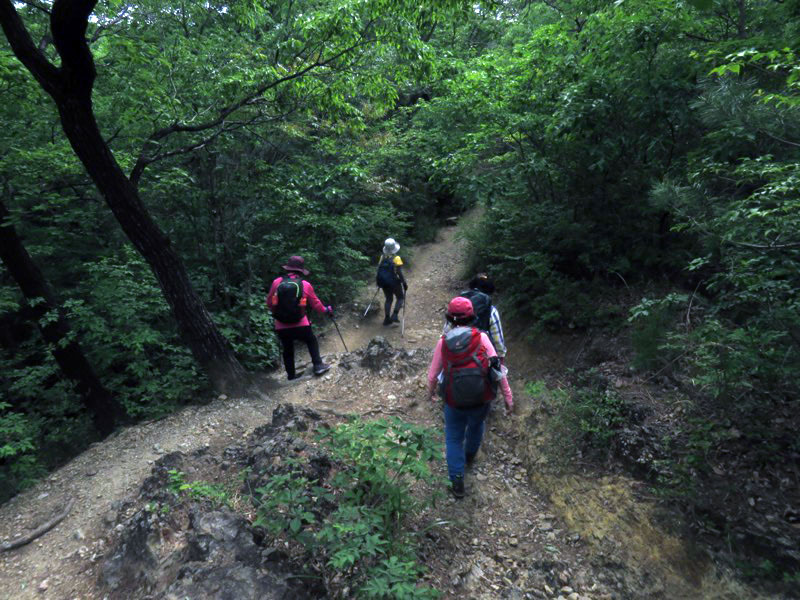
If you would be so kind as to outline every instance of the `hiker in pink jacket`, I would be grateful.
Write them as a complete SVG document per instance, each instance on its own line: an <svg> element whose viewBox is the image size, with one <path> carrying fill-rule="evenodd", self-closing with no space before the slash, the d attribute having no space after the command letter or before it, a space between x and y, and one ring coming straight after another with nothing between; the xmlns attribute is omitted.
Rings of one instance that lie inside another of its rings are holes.
<svg viewBox="0 0 800 600"><path fill-rule="evenodd" d="M428 390L431 402L436 402L436 387L444 401L446 455L452 494L458 499L465 496L464 479L465 465L471 465L480 447L485 427L485 421L499 385L509 412L513 409L513 395L498 357L486 333L480 331L474 326L475 314L471 301L463 297L455 297L448 305L446 317L453 327L438 340L428 374Z"/></svg>
<svg viewBox="0 0 800 600"><path fill-rule="evenodd" d="M289 380L296 378L295 365L294 341L306 342L312 360L314 375L321 375L330 369L330 365L324 363L320 355L318 342L313 332L306 311L309 306L318 313L333 316L332 306L325 306L316 295L312 285L302 277L310 274L304 266L304 259L299 256L292 256L283 267L287 274L277 278L272 282L267 299L267 306L272 311L276 333L281 343L285 369Z"/></svg>

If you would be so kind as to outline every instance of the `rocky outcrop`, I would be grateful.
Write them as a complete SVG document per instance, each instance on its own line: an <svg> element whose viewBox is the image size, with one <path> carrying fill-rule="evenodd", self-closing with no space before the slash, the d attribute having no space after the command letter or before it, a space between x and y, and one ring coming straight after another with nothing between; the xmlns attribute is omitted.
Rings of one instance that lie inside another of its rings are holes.
<svg viewBox="0 0 800 600"><path fill-rule="evenodd" d="M248 467L249 476L244 488L256 489L266 477L285 468L284 458L308 450L306 442L295 437L292 432L307 430L310 422L320 419L313 411L296 411L292 406L278 406L274 412L272 424L254 430L244 445L226 448L219 456L187 457L180 453L168 454L155 463L151 475L143 483L136 501L125 506L118 520L116 545L101 567L99 585L110 600L129 600L159 598L167 600L296 600L322 597L326 593L295 574L302 571L302 565L293 564L288 555L265 544L263 532L238 513L201 497L193 499L176 493L175 474L200 463L224 471L234 466L238 469ZM312 450L313 455L308 467L310 478L323 480L332 466L326 455Z"/></svg>
<svg viewBox="0 0 800 600"><path fill-rule="evenodd" d="M383 336L376 336L369 343L366 348L353 353L357 356L360 366L373 372L387 375L393 379L397 380L427 369L431 353L419 350L396 350Z"/></svg>

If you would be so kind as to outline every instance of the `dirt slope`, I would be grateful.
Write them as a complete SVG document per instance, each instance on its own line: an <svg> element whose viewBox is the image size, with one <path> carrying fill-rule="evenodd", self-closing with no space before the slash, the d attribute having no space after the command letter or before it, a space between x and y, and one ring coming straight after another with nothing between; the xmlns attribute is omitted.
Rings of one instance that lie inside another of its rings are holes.
<svg viewBox="0 0 800 600"><path fill-rule="evenodd" d="M428 517L447 522L427 538L425 550L432 583L450 598L549 598L605 600L616 598L754 598L753 593L719 576L707 559L698 560L682 541L664 533L652 522L651 507L635 498L635 483L621 478L592 479L575 474L568 477L544 476L537 472L536 441L529 436L537 419L537 403L524 395L524 380L550 377L567 363L571 342L536 349L516 337L512 323L505 323L510 342L509 363L518 411L510 420L493 413L483 449L467 479L468 497L459 503L449 498ZM108 547L118 507L132 496L160 454L177 450L188 452L206 445L218 450L242 439L251 429L268 422L275 402L288 402L335 414L355 412L370 416L394 415L440 428L441 410L425 401L423 370L393 378L379 372L369 375L335 366L348 358L335 329L327 328L321 338L322 352L335 367L322 378L305 377L289 383L277 372L261 398L219 398L207 405L190 407L166 419L129 428L92 447L29 491L0 507L0 540L9 540L40 525L74 497L77 501L71 513L60 525L30 545L0 555L0 600L102 598L95 586L98 562ZM348 350L362 348L377 335L383 335L394 348L429 353L441 331L444 304L462 288L459 244L455 228L447 228L437 242L418 248L406 272L410 285L405 329L381 327L382 293L367 319L360 318L374 288L352 307L338 307L337 320ZM298 363L308 360L305 350L298 347Z"/></svg>

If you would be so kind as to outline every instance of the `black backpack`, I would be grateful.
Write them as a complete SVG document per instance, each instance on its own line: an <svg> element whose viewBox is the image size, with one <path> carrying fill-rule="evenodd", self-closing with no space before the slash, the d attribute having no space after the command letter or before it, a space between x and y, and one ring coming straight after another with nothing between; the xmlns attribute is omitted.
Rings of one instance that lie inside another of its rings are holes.
<svg viewBox="0 0 800 600"><path fill-rule="evenodd" d="M397 278L394 265L394 256L384 256L379 264L376 277L376 283L378 286L383 288L388 287L394 288L397 284Z"/></svg>
<svg viewBox="0 0 800 600"><path fill-rule="evenodd" d="M299 278L291 278L285 275L278 286L271 300L274 319L287 324L291 324L299 322L305 315L305 311L307 299L304 293L304 289L303 280Z"/></svg>
<svg viewBox="0 0 800 600"><path fill-rule="evenodd" d="M476 316L475 326L482 331L488 334L490 329L490 324L492 304L490 296L476 289L471 289L461 293L460 296L467 298L472 302L474 312Z"/></svg>

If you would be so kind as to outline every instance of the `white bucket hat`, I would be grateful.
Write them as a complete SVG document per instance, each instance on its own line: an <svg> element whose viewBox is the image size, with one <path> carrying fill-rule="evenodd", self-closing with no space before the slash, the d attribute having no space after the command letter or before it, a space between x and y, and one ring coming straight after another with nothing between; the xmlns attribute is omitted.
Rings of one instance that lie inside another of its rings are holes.
<svg viewBox="0 0 800 600"><path fill-rule="evenodd" d="M398 243L392 238L387 238L384 243L383 252L386 255L390 255L395 254L399 251L400 247L399 243Z"/></svg>

